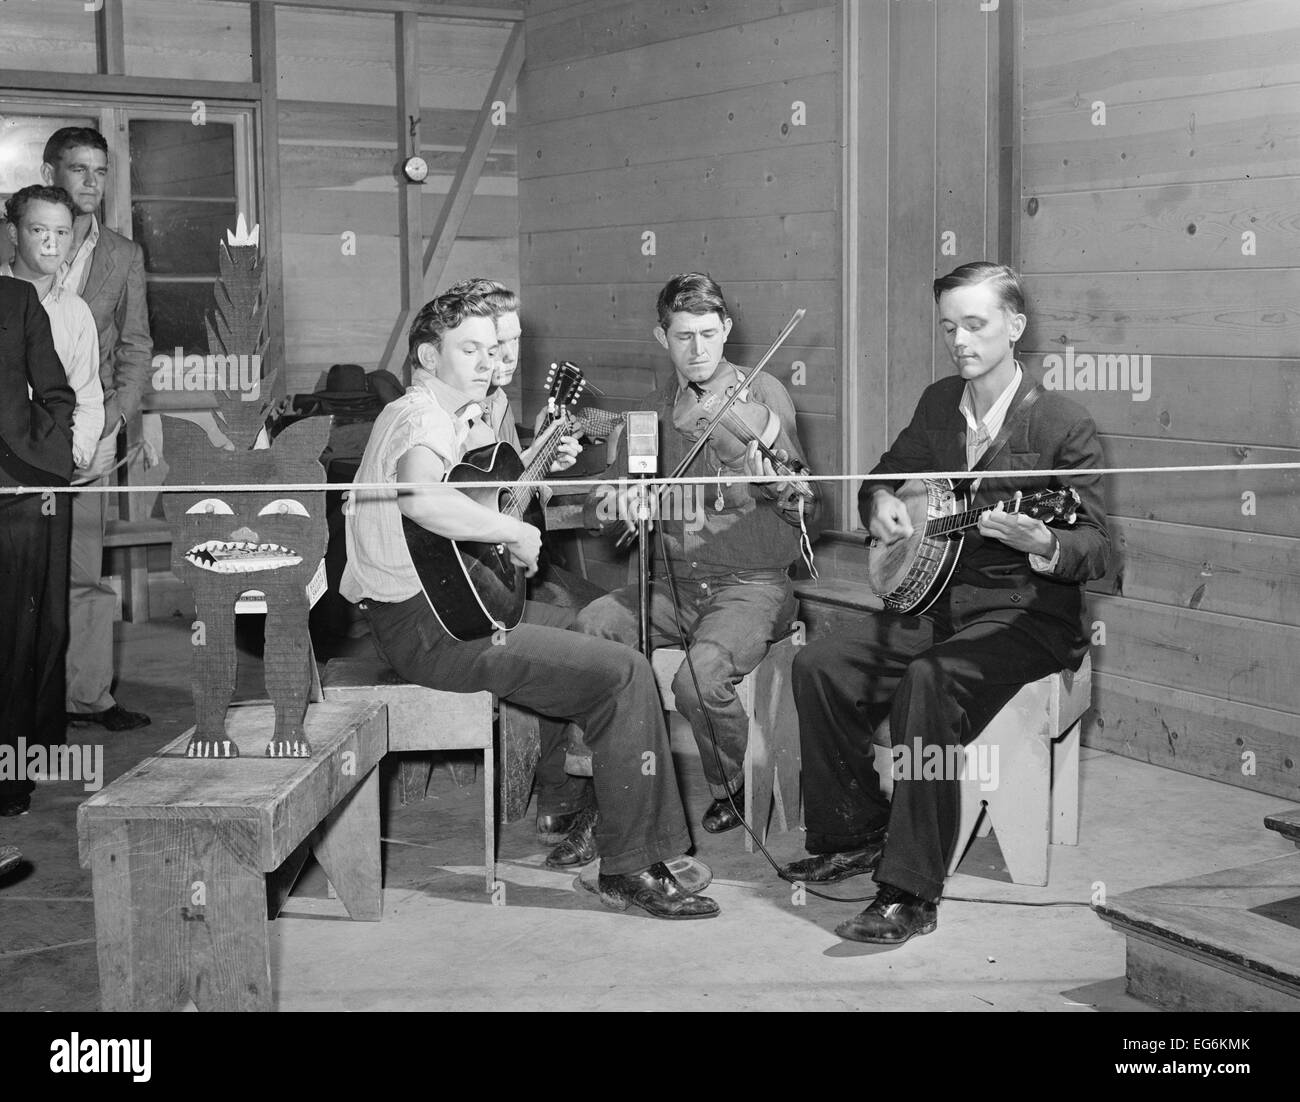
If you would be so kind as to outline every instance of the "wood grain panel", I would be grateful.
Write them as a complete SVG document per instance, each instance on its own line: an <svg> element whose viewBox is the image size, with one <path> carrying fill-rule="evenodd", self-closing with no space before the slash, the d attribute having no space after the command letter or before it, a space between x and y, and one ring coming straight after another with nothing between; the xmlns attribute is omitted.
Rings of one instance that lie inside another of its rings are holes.
<svg viewBox="0 0 1300 1102"><path fill-rule="evenodd" d="M1171 605L1300 627L1300 539L1117 517L1110 518L1110 530L1118 561L1109 575L1090 586L1095 591Z"/></svg>
<svg viewBox="0 0 1300 1102"><path fill-rule="evenodd" d="M1131 105L1108 104L1105 126L1093 126L1091 100L1066 113L1023 118L1022 187L1024 195L1223 180L1300 175L1300 100L1293 86L1260 88Z"/></svg>
<svg viewBox="0 0 1300 1102"><path fill-rule="evenodd" d="M645 227L655 232L655 255L643 256L641 227L594 228L578 235L572 232L526 233L521 240L521 262L530 279L543 283L605 283L666 281L675 274L687 271L708 271L725 283L731 274L752 273L758 263L766 279L796 281L837 279L837 217L829 211L804 214L774 215L761 218L737 218L706 220L676 220Z"/></svg>
<svg viewBox="0 0 1300 1102"><path fill-rule="evenodd" d="M1290 536L1300 531L1300 470L1166 474L1150 473L1109 476L1106 480L1110 514L1218 528L1236 532ZM1108 467L1142 467L1284 462L1300 461L1300 450L1101 436ZM1253 492L1255 515L1243 515L1243 493Z"/></svg>
<svg viewBox="0 0 1300 1102"><path fill-rule="evenodd" d="M1087 5L1032 0L1024 5L1024 104L1030 115L1072 110L1079 102L1133 103L1300 82L1300 20L1293 0L1235 0L1230 5L1214 0L1116 0L1091 0Z"/></svg>
<svg viewBox="0 0 1300 1102"><path fill-rule="evenodd" d="M1139 760L1293 800L1300 799L1300 715L1228 700L1210 694L1178 690L1105 672L1094 671L1094 710L1085 717L1082 730L1083 744ZM1243 772L1246 752L1253 754L1252 772Z"/></svg>
<svg viewBox="0 0 1300 1102"><path fill-rule="evenodd" d="M1060 358L1055 387L1087 408L1102 432L1128 436L1294 447L1300 439L1300 359L1151 356L1149 367L1141 360L1135 369L1131 356L1128 361L1129 390L1067 389L1070 384L1087 381L1070 362L1064 352L1055 352ZM1043 377L1043 352L1021 352L1018 359L1030 370ZM1115 380L1124 381L1123 360ZM1094 371L1094 382L1099 383L1102 376Z"/></svg>
<svg viewBox="0 0 1300 1102"><path fill-rule="evenodd" d="M520 180L521 227L526 233L616 226L651 227L688 214L695 220L777 215L835 210L838 174L836 151L830 144L736 154L725 158L700 158L633 169L614 169L550 179Z"/></svg>
<svg viewBox="0 0 1300 1102"><path fill-rule="evenodd" d="M1093 669L1150 683L1286 712L1300 713L1300 680L1296 676L1294 657L1300 647L1300 628L1243 619L1239 617L1090 593L1087 597L1088 621L1105 624L1106 645L1091 647Z"/></svg>
<svg viewBox="0 0 1300 1102"><path fill-rule="evenodd" d="M839 23L832 6L751 22L743 22L703 34L654 43L635 50L595 55L574 66L527 67L520 81L519 98L527 101L530 124L583 116L616 109L767 84L835 70L839 53Z"/></svg>
<svg viewBox="0 0 1300 1102"><path fill-rule="evenodd" d="M283 143L279 146L282 178L286 192L296 188L329 188L348 187L357 184L391 180L396 184L400 158L393 144L370 147L334 145L295 145ZM422 153L429 164L430 173L449 176L455 173L463 155L463 150L426 150ZM494 150L488 156L484 171L487 176L513 178L516 171L515 155Z"/></svg>
<svg viewBox="0 0 1300 1102"><path fill-rule="evenodd" d="M641 0L610 4L607 0L586 0L545 13L537 13L534 4L529 5L527 29L530 55L539 58L542 65L555 65L597 55L625 51L732 26L827 6L826 0L750 0L703 4L690 0L661 0L649 4Z"/></svg>
<svg viewBox="0 0 1300 1102"><path fill-rule="evenodd" d="M1238 270L1218 272L1187 272L1037 275L1026 279L1030 300L1030 323L1022 342L1025 349L1063 351L1067 345L1086 352L1160 353L1164 355L1294 357L1300 345L1300 303L1291 280L1273 270Z"/></svg>
<svg viewBox="0 0 1300 1102"><path fill-rule="evenodd" d="M359 235L395 236L397 223L397 183L387 192L340 189L321 189L299 190L282 196L282 214L285 231L289 233L337 236L348 229ZM473 197L461 229L460 238L516 238L518 225L518 206L516 197L479 194ZM423 236L430 237L446 192L426 191L422 205Z"/></svg>
<svg viewBox="0 0 1300 1102"><path fill-rule="evenodd" d="M4 7L4 33L0 37L0 69L55 71L70 73L90 74L97 73L96 16L81 4L50 4L6 3Z"/></svg>
<svg viewBox="0 0 1300 1102"><path fill-rule="evenodd" d="M528 291L529 332L535 337L583 338L595 332L605 339L641 339L657 325L655 302L662 283L563 285L532 284ZM759 344L766 347L784 327L797 307L805 306L808 312L791 336L805 346L834 347L838 340L838 301L834 282L804 281L793 287L776 281L752 282L729 281L721 284L734 320L731 340L736 344Z"/></svg>
<svg viewBox="0 0 1300 1102"><path fill-rule="evenodd" d="M520 163L520 177L543 177L787 146L799 146L835 140L838 88L835 74L819 74L737 91L730 89L704 96L621 109L600 115L601 126L592 126L586 117L539 124L528 128L528 144ZM803 103L802 123L795 125L792 104Z"/></svg>
<svg viewBox="0 0 1300 1102"><path fill-rule="evenodd" d="M938 246L935 221L935 154L936 12L933 5L895 5L891 10L891 45L892 101L904 107L890 110L890 138L889 191L891 199L888 247L889 268L888 347L886 393L888 437L892 440L910 420L920 394L934 379L935 314L931 286L936 274Z"/></svg>
<svg viewBox="0 0 1300 1102"><path fill-rule="evenodd" d="M123 7L123 32L125 48L125 72L130 75L198 79L251 81L252 73L250 8L248 4L197 0L129 0Z"/></svg>
<svg viewBox="0 0 1300 1102"><path fill-rule="evenodd" d="M1020 270L1025 273L1095 272L1138 270L1195 270L1249 269L1287 264L1300 253L1300 212L1295 201L1300 179L1290 178L1245 179L1113 190L1101 197L1093 191L1044 194L1022 202ZM1255 234L1255 255L1242 255L1243 232Z"/></svg>

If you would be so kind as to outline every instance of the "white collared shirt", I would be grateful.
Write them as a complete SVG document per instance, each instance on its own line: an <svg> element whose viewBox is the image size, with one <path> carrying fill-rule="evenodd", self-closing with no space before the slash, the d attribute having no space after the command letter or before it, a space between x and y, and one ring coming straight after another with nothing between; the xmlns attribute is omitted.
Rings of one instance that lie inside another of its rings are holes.
<svg viewBox="0 0 1300 1102"><path fill-rule="evenodd" d="M991 441L1002 429L1006 416L1016 392L1022 381L1023 372L1016 362L1013 378L1007 387L999 396L981 420L977 420L974 414L974 397L971 383L967 381L959 406L967 424L966 443L966 461L968 470L974 467L987 449Z"/></svg>
<svg viewBox="0 0 1300 1102"><path fill-rule="evenodd" d="M91 311L82 299L65 286L60 285L56 276L40 300L49 318L55 350L63 366L68 383L74 389L76 396L73 420L73 457L77 468L87 468L93 462L104 424L104 396L99 374L98 331ZM15 276L10 264L0 265L0 276Z"/></svg>
<svg viewBox="0 0 1300 1102"><path fill-rule="evenodd" d="M1023 372L1017 361L1013 378L982 419L977 420L974 414L974 399L970 381L966 384L959 406L967 424L966 443L967 470L973 468L1002 429L1013 399L1022 381ZM1031 567L1042 574L1053 574L1060 557L1060 543L1054 538L1055 547L1052 556L1048 558L1031 553L1028 557Z"/></svg>
<svg viewBox="0 0 1300 1102"><path fill-rule="evenodd" d="M82 295L88 276L93 252L100 238L100 226L96 216L92 213L90 230L76 253L61 265L55 281L61 286L69 288L78 295Z"/></svg>

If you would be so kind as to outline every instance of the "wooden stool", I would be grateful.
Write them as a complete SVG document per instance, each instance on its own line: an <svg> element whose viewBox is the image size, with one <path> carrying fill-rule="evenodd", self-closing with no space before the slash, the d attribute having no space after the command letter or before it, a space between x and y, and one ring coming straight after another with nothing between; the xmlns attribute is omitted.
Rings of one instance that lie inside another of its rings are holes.
<svg viewBox="0 0 1300 1102"><path fill-rule="evenodd" d="M987 764L997 763L996 784L986 792L975 768L968 768L961 782L961 808L957 840L947 873L955 872L977 827L985 835L991 822L1013 883L1029 885L1047 885L1048 844L1078 845L1079 802L1079 744L1082 717L1091 705L1091 658L1085 657L1080 670L1058 672L1024 686L966 749L968 765L974 766L982 753ZM876 768L886 794L893 791L890 727L887 719L874 733Z"/></svg>
<svg viewBox="0 0 1300 1102"><path fill-rule="evenodd" d="M311 704L304 725L313 749L312 758L267 758L264 751L274 726L274 708L264 705L231 708L226 731L241 751L238 759L187 758L191 729L78 807L79 860L92 870L102 1009L107 1010L175 1010L188 996L199 1010L269 1010L272 1006L268 917L274 918L309 853L313 851L353 920L379 920L382 910L377 770L387 744L386 717L381 704Z"/></svg>
<svg viewBox="0 0 1300 1102"><path fill-rule="evenodd" d="M327 663L321 680L326 701L377 701L388 705L388 752L473 749L482 751L484 764L485 889L491 893L495 880L495 840L493 712L492 694L486 691L461 693L433 689L401 680L378 656L359 658L336 658Z"/></svg>
<svg viewBox="0 0 1300 1102"><path fill-rule="evenodd" d="M744 763L744 816L752 831L765 843L774 803L780 831L791 830L800 823L800 756L798 722L791 689L791 668L798 645L790 635L774 643L758 667L739 682L736 693L749 719L748 745ZM659 648L652 653L652 665L665 711L679 716L672 688L673 680L686 655L680 648ZM591 776L591 753L582 741L581 730L570 724L566 771L575 775ZM754 839L746 832L745 844L747 852L754 852Z"/></svg>

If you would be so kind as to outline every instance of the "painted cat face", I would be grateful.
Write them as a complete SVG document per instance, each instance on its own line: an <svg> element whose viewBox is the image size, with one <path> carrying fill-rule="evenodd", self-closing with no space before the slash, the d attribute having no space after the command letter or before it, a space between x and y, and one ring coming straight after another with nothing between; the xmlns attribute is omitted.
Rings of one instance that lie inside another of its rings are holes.
<svg viewBox="0 0 1300 1102"><path fill-rule="evenodd" d="M254 489L234 492L164 494L164 510L173 530L173 571L189 584L229 584L234 594L281 584L306 585L323 557L328 539L324 492L290 493ZM289 483L324 483L324 471L317 459L327 441L330 424L327 418L307 419L289 427L265 450L225 451L212 447L204 433L190 422L164 418L165 453L171 469L168 481L174 484L255 486Z"/></svg>

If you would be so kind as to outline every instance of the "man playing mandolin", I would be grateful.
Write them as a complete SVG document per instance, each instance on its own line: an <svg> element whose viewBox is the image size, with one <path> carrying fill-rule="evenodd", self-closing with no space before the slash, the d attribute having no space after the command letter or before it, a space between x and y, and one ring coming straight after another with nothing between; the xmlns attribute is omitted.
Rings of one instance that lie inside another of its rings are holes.
<svg viewBox="0 0 1300 1102"><path fill-rule="evenodd" d="M404 533L403 519L446 541L493 547L531 574L536 568L542 533L528 522L483 504L444 479L461 465L466 452L496 444L495 433L482 419L499 343L492 305L478 295L447 293L423 306L408 335L414 385L378 415L355 484L417 484L419 489L353 490L344 508L348 562L340 585L342 596L360 605L371 625L377 649L400 678L430 687L455 692L489 691L547 717L581 723L595 756L594 787L603 812L597 835L603 860L595 889L605 904L624 911L635 904L659 919L696 919L718 914L717 904L683 886L664 863L684 854L690 844L654 677L648 661L629 647L562 629L571 614L551 606L529 605L517 628L463 641L443 626L447 611L433 606L446 596L437 588L427 596ZM645 770L649 759L668 764Z"/></svg>
<svg viewBox="0 0 1300 1102"><path fill-rule="evenodd" d="M803 451L797 436L794 407L784 385L768 374L758 374L734 404L723 429L715 430L683 476L698 476L699 484L670 486L654 512L663 526L666 560L654 535L649 617L652 645L680 646L679 623L692 661L679 667L672 685L677 708L691 724L714 800L703 816L704 829L715 834L740 826L743 815L743 767L749 722L735 691L738 682L758 665L772 643L787 633L796 608L788 566L799 557L801 530L815 513L816 499L809 484L782 478L758 442L780 460L800 464ZM660 423L659 471L673 474L715 411L747 376L722 356L733 322L719 285L706 274L676 275L658 294L656 339L667 352L674 369L666 384L647 399ZM638 593L635 584L596 600L579 614L578 629L635 646L638 635ZM558 862L568 854L575 865L592 858L592 814L583 817L552 856ZM634 518L624 499L612 520L601 506L607 495L595 494L587 511L592 527L625 526ZM765 477L769 483L728 483L727 475ZM626 433L614 469L627 474ZM678 495L673 509L668 495Z"/></svg>
<svg viewBox="0 0 1300 1102"><path fill-rule="evenodd" d="M959 819L959 777L922 778L921 769L897 770L892 804L883 797L874 766L872 729L888 715L894 753L939 748L942 760L961 761L947 750L970 743L1023 685L1065 668L1079 669L1089 642L1082 623L1082 585L1105 574L1110 543L1098 475L1074 473L1051 479L1015 477L1015 470L1054 469L1080 471L1103 466L1095 425L1086 410L1060 393L1043 391L1014 359L1013 346L1026 328L1025 296L1018 274L1003 265L979 262L963 265L933 283L940 324L957 373L927 387L910 422L871 474L989 469L972 496L978 520L948 581L926 594L884 593L886 604L921 611L919 617L878 613L865 637L835 636L812 643L796 655L792 684L799 716L808 859L792 862L781 871L790 880L825 884L874 871L879 892L866 910L836 929L841 938L892 945L933 930ZM867 480L858 492L861 517L882 554L918 537L899 480ZM1051 482L1077 491L1073 522L1052 527L1019 511L1018 493L1044 489Z"/></svg>

